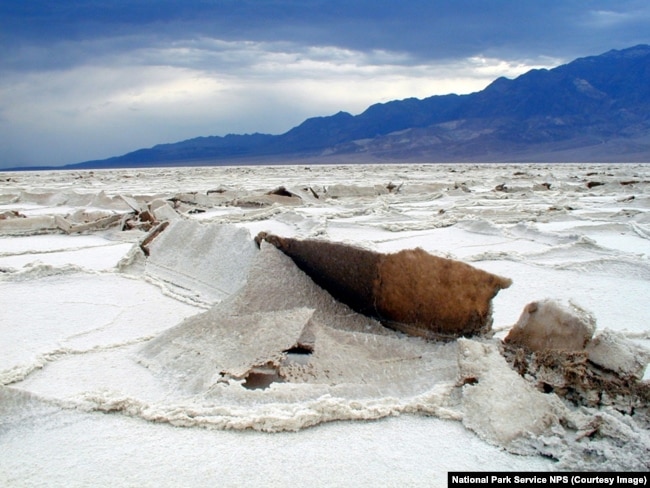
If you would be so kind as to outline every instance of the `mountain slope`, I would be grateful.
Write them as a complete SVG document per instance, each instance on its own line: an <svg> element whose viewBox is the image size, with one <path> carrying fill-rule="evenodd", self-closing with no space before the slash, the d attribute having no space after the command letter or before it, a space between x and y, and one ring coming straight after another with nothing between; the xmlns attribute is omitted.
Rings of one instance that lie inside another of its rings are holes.
<svg viewBox="0 0 650 488"><path fill-rule="evenodd" d="M414 98L373 105L357 116L342 112L326 117L311 118L287 132L277 136L261 134L204 137L140 150L115 158L71 165L77 167L143 166L180 163L231 164L243 161L263 162L299 158L312 161L458 161L550 161L573 160L608 161L650 161L650 46L640 45L627 49L610 51L601 55L582 58L550 70L533 70L515 79L499 78L483 90L474 94L434 96L422 100Z"/></svg>

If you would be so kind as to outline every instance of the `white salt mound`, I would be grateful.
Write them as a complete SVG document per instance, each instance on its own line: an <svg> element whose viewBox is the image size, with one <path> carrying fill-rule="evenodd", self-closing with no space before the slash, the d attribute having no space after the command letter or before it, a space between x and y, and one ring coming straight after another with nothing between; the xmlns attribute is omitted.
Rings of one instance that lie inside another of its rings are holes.
<svg viewBox="0 0 650 488"><path fill-rule="evenodd" d="M586 350L590 361L600 366L623 376L632 376L638 379L643 379L647 365L650 360L650 351L636 344L619 333L608 329L604 329L597 334L587 345Z"/></svg>

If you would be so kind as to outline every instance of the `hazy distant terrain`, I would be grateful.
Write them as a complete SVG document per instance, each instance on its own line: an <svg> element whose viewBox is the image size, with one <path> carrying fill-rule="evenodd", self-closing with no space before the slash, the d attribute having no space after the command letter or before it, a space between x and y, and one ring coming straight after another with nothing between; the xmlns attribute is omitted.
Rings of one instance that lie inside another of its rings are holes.
<svg viewBox="0 0 650 488"><path fill-rule="evenodd" d="M522 162L589 161L597 162L620 161L647 162L650 157L650 45L641 45L627 49L612 51L596 56L582 58L550 70L533 70L515 79L498 78L482 91L466 95L447 95L418 99L414 98L373 105L357 116L342 112L326 117L314 117L281 135L257 134L200 137L170 144L162 144L104 160L90 161L68 166L82 168L137 167L194 164L241 164L301 161L317 162L457 162L518 161Z"/></svg>

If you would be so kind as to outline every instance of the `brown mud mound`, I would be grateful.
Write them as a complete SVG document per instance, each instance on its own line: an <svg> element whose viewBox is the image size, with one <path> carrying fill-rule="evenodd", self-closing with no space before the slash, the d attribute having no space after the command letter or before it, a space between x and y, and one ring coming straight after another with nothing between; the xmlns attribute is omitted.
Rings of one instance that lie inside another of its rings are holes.
<svg viewBox="0 0 650 488"><path fill-rule="evenodd" d="M595 330L595 318L574 303L562 304L554 300L547 299L527 304L517 322L512 328L504 341L509 344L526 348L531 351L543 351L551 349L574 351L581 351L591 339Z"/></svg>
<svg viewBox="0 0 650 488"><path fill-rule="evenodd" d="M378 319L384 325L411 335L436 339L445 339L489 333L492 324L491 301L498 291L509 286L511 280L480 270L464 263L431 255L421 249L405 250L392 254L383 254L350 245L317 240L300 240L261 233L256 239L258 243L262 240L269 242L293 259L296 264L320 286L329 292L333 297L349 306L356 311Z"/></svg>

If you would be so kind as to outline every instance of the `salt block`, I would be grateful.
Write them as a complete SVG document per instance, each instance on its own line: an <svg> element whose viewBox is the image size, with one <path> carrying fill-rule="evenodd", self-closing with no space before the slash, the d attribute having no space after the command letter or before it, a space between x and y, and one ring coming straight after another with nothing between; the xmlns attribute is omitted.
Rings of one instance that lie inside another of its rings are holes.
<svg viewBox="0 0 650 488"><path fill-rule="evenodd" d="M48 232L57 229L57 225L55 216L45 215L38 215L21 218L16 218L0 219L0 235L31 235L29 234Z"/></svg>
<svg viewBox="0 0 650 488"><path fill-rule="evenodd" d="M141 212L143 209L139 202L134 198L126 195L120 195L120 197L130 208L136 212Z"/></svg>
<svg viewBox="0 0 650 488"><path fill-rule="evenodd" d="M590 361L604 368L623 376L630 376L639 379L643 378L647 364L650 360L650 351L632 342L621 334L608 329L604 329L587 344L586 349Z"/></svg>
<svg viewBox="0 0 650 488"><path fill-rule="evenodd" d="M154 229L142 242L141 247L148 256L145 266L145 274L171 286L175 293L200 302L215 303L231 295L245 284L250 265L258 250L247 230L231 225L210 223L206 224L189 220L177 219L172 222L164 222Z"/></svg>
<svg viewBox="0 0 650 488"><path fill-rule="evenodd" d="M594 317L588 312L573 303L564 304L556 300L546 299L541 301L532 302L526 305L518 321L512 328L504 340L507 343L522 346L531 351L541 351L553 349L571 351L582 351L594 333L596 325Z"/></svg>
<svg viewBox="0 0 650 488"><path fill-rule="evenodd" d="M150 203L149 206L150 210L154 217L156 221L160 222L163 221L171 221L175 220L180 219L180 215L176 212L168 202L160 199L157 199Z"/></svg>
<svg viewBox="0 0 650 488"><path fill-rule="evenodd" d="M296 344L301 333L315 311L304 307L288 310L256 313L244 315L217 315L218 309L192 316L148 342L140 351L139 361L154 372L168 378L168 382L175 384L181 389L195 393L205 392L216 384L232 378L244 379L251 371L259 375L267 365L279 366L285 351Z"/></svg>
<svg viewBox="0 0 650 488"><path fill-rule="evenodd" d="M491 300L502 289L511 285L511 280L483 271L461 262L434 256L421 249L405 250L392 254L383 254L351 245L317 240L301 240L270 235L263 233L257 236L257 241L266 240L289 256L317 284L329 292L333 297L349 306L356 311L378 319L383 325L412 335L436 339L448 339L485 333L490 331L492 323Z"/></svg>

